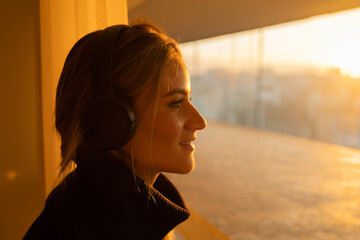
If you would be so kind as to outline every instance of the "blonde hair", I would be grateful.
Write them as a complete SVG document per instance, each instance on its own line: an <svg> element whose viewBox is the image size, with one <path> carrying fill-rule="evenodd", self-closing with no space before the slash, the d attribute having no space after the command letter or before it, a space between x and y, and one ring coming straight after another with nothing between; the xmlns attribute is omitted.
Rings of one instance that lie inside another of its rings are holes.
<svg viewBox="0 0 360 240"><path fill-rule="evenodd" d="M112 73L113 85L114 91L131 105L139 95L145 91L150 91L147 109L152 118L155 122L157 103L160 97L160 88L172 69L184 66L181 54L176 41L169 37L159 28L147 22L139 20L125 27L116 41L113 57L113 68ZM76 43L66 59L57 89L55 115L55 126L61 138L61 152L62 160L60 165L62 174L66 173L69 168L74 161L78 150L88 151L80 127L81 117L93 93L91 86L91 49L93 42L93 37L99 32L94 32L85 36ZM136 147L136 141L133 141L132 152ZM124 154L124 158L129 157Z"/></svg>
<svg viewBox="0 0 360 240"><path fill-rule="evenodd" d="M164 240L176 240L173 230L169 232L163 239Z"/></svg>

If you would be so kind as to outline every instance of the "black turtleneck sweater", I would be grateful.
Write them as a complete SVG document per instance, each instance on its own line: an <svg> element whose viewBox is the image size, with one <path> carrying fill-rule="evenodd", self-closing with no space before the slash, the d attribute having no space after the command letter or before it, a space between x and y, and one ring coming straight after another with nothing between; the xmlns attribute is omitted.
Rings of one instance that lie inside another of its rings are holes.
<svg viewBox="0 0 360 240"><path fill-rule="evenodd" d="M134 177L132 170L124 166L118 161L111 159L93 159L88 157L77 160L78 168L69 174L60 185L53 190L46 201L44 210L32 225L25 236L24 240L33 239L69 239L96 240L101 239L105 240L116 239L128 240L143 239L163 239L169 231L189 217L189 212L181 196L176 188L164 174L159 175L153 186L151 186L138 177Z"/></svg>

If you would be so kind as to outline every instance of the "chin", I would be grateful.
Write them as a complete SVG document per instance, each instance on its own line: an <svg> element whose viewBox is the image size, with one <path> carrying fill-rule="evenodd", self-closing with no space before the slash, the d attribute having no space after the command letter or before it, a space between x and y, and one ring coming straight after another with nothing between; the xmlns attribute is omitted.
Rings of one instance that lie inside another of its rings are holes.
<svg viewBox="0 0 360 240"><path fill-rule="evenodd" d="M180 167L179 168L177 172L176 170L176 173L181 174L188 174L192 172L194 170L195 166L195 162L193 158L191 158Z"/></svg>

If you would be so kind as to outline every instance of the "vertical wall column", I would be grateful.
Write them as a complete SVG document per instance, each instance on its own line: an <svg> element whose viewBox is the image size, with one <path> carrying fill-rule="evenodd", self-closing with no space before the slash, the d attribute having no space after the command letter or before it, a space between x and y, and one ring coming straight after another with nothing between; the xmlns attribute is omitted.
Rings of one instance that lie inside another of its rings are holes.
<svg viewBox="0 0 360 240"><path fill-rule="evenodd" d="M43 148L41 110L40 52L39 33L39 0L0 0L0 27L1 31L0 46L0 70L1 74L0 83L0 217L0 239L13 240L22 239L28 227L43 207L44 189L43 164Z"/></svg>

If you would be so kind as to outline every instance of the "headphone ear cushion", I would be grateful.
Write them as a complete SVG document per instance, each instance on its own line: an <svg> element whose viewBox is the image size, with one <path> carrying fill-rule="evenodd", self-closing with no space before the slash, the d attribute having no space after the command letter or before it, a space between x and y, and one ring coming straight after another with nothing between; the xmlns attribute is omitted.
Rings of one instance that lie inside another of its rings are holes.
<svg viewBox="0 0 360 240"><path fill-rule="evenodd" d="M131 107L126 102L120 101L103 101L101 102L95 102L88 107L83 116L82 123L82 131L85 138L88 142L96 148L102 150L111 150L119 148L126 144L134 134L135 128L135 115Z"/></svg>

